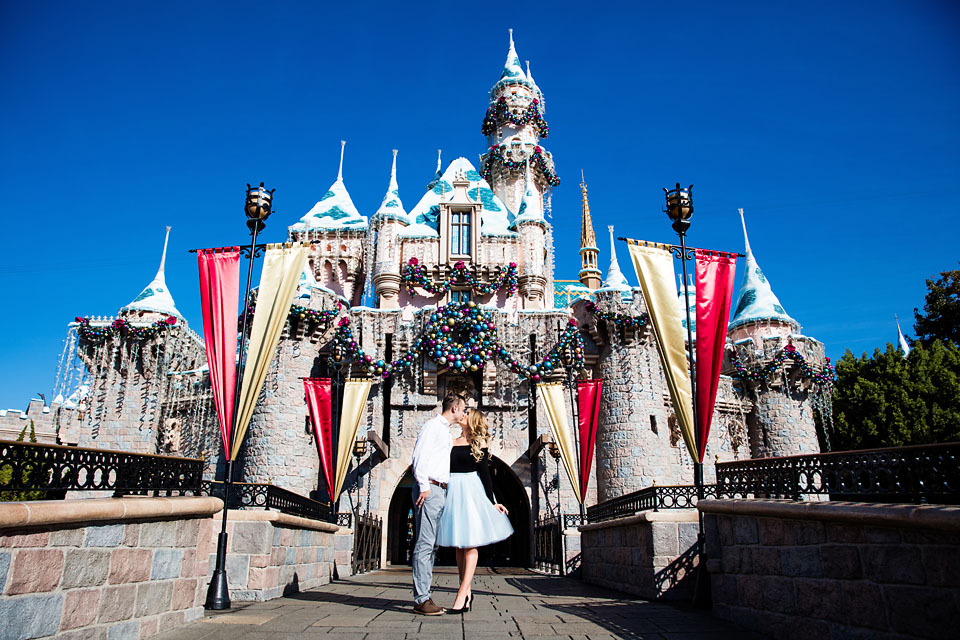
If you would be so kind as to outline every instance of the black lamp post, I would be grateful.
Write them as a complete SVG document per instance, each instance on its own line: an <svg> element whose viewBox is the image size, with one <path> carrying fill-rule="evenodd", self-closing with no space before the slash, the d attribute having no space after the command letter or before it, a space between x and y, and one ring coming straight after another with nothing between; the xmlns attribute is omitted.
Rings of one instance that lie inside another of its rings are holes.
<svg viewBox="0 0 960 640"><path fill-rule="evenodd" d="M694 423L694 433L698 444L701 440L701 436L697 413L694 360L692 334L692 325L689 306L689 293L687 273L687 260L695 258L695 250L685 246L685 235L690 226L690 221L694 208L692 202L692 185L683 189L677 182L673 190L664 189L667 207L663 210L673 222L672 226L680 238L680 247L672 247L673 254L681 261L682 268L687 337L687 348L689 361L692 404L692 416ZM706 594L705 589L707 585L704 573L706 565L704 530L702 513L698 512L699 527L698 540L698 571L695 598L695 604L705 605ZM694 481L698 501L704 499L703 464L695 458L694 463Z"/></svg>
<svg viewBox="0 0 960 640"><path fill-rule="evenodd" d="M366 439L360 439L355 441L353 451L353 455L356 459L357 463L357 497L354 510L357 518L360 514L360 502L359 504L362 486L362 478L360 464L361 459L366 455L368 444ZM369 495L369 486L368 488L368 497Z"/></svg>
<svg viewBox="0 0 960 640"><path fill-rule="evenodd" d="M247 186L244 209L252 239L249 247L245 247L242 251L248 254L248 270L241 323L240 344L236 370L233 421L230 432L229 442L224 444L225 455L229 454L232 447L237 424L237 412L241 388L241 380L245 365L246 350L247 325L249 306L249 298L254 260L262 253L264 246L256 244L258 233L264 229L266 220L271 214L274 189L266 190L262 181L258 187ZM204 607L209 610L222 610L231 608L225 565L228 535L226 529L234 460L232 455L228 461L227 471L224 483L224 502L221 532L219 534L215 569L209 586Z"/></svg>

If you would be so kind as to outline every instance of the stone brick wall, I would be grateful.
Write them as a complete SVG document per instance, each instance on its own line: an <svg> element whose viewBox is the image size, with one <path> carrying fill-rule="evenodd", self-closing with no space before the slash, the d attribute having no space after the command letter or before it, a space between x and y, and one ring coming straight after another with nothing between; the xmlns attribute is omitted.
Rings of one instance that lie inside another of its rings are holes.
<svg viewBox="0 0 960 640"><path fill-rule="evenodd" d="M328 584L333 575L335 525L271 511L232 511L228 512L228 537L227 574L231 600L240 601L262 601ZM201 549L206 559L206 578L204 582L204 592L215 567L216 538L220 530L219 517L207 521L208 526L207 537L201 541ZM349 570L349 555L346 564Z"/></svg>
<svg viewBox="0 0 960 640"><path fill-rule="evenodd" d="M45 503L0 504L0 618L3 622L0 636L14 640L60 635L65 638L135 639L148 637L201 617L206 588L206 563L197 552L203 526L213 522L210 518L223 504L216 498L129 498L125 499L99 499Z"/></svg>
<svg viewBox="0 0 960 640"><path fill-rule="evenodd" d="M698 518L695 510L683 510L648 511L626 518L586 525L580 528L582 561L581 577L585 582L633 594L646 599L680 600L692 597L697 562L696 545L698 530Z"/></svg>
<svg viewBox="0 0 960 640"><path fill-rule="evenodd" d="M778 638L944 638L960 627L960 507L834 503L797 503L768 500L707 500L702 502L713 596L713 614Z"/></svg>
<svg viewBox="0 0 960 640"><path fill-rule="evenodd" d="M56 443L57 432L55 418L60 408L60 403L54 403L51 407L44 406L43 400L35 398L30 400L26 411L4 409L0 411L0 440L16 440L25 427L24 441L29 441L30 430L29 423L33 420L35 433L38 443Z"/></svg>

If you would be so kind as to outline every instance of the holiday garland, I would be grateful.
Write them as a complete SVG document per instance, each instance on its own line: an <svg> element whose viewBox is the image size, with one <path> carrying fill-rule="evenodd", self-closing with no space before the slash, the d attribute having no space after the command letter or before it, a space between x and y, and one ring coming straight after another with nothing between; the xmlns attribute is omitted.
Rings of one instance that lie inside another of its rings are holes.
<svg viewBox="0 0 960 640"><path fill-rule="evenodd" d="M508 368L522 379L529 378L536 382L559 366L583 367L583 344L576 321L572 319L557 344L535 365L521 365L498 340L496 329L491 312L471 302L465 303L454 302L439 308L430 316L422 334L415 341L408 352L390 363L366 353L358 344L353 335L348 316L340 319L332 344L330 361L335 365L351 360L360 364L369 374L381 376L384 380L412 366L418 356L430 357L439 366L461 372L481 370L487 361L495 357L507 364Z"/></svg>
<svg viewBox="0 0 960 640"><path fill-rule="evenodd" d="M506 287L506 297L516 294L518 281L518 270L516 262L511 262L506 269L499 268L496 276L493 281L487 284L479 282L463 261L456 261L451 276L444 282L437 284L430 280L426 272L426 268L420 264L418 259L413 256L403 270L402 283L411 297L418 295L413 287L419 286L434 296L446 294L457 281L468 284L473 292L482 295L492 294Z"/></svg>
<svg viewBox="0 0 960 640"><path fill-rule="evenodd" d="M539 145L534 147L534 152L528 159L517 161L509 160L504 154L503 149L499 146L493 144L482 159L481 172L483 179L490 183L492 175L493 165L497 163L508 168L524 168L527 162L532 161L534 165L543 175L548 184L554 187L560 185L560 178L548 165L542 149Z"/></svg>
<svg viewBox="0 0 960 640"><path fill-rule="evenodd" d="M731 354L730 359L736 371L736 375L741 379L750 382L764 381L782 368L788 358L796 363L804 376L812 379L814 383L824 387L828 391L832 391L834 382L835 372L829 357L825 357L825 363L821 371L814 369L796 349L794 345L789 343L780 350L771 363L760 369L751 371L746 369L735 350Z"/></svg>
<svg viewBox="0 0 960 640"><path fill-rule="evenodd" d="M601 309L592 301L587 301L585 305L586 310L601 319L619 326L635 329L645 326L649 321L649 315L645 312L638 316L633 316L626 314L608 312Z"/></svg>
<svg viewBox="0 0 960 640"><path fill-rule="evenodd" d="M287 319L288 322L294 322L302 320L315 325L327 325L338 315L342 306L338 300L337 305L335 309L329 310L317 310L307 307L295 304L291 304ZM248 317L252 320L255 309L255 302L251 302L248 309ZM238 315L238 330L242 329L243 314Z"/></svg>
<svg viewBox="0 0 960 640"><path fill-rule="evenodd" d="M90 318L76 317L74 321L78 323L77 332L79 339L92 342L98 342L119 334L127 339L148 340L154 338L161 332L177 324L177 317L170 316L165 319L156 321L150 325L140 326L135 326L122 318L115 319L111 325L92 326Z"/></svg>
<svg viewBox="0 0 960 640"><path fill-rule="evenodd" d="M541 113L539 100L534 99L522 113L515 113L510 111L505 97L501 96L494 105L490 106L487 110L482 124L481 131L483 135L491 135L506 121L518 126L523 126L532 122L537 129L541 138L547 138L549 134L549 127Z"/></svg>

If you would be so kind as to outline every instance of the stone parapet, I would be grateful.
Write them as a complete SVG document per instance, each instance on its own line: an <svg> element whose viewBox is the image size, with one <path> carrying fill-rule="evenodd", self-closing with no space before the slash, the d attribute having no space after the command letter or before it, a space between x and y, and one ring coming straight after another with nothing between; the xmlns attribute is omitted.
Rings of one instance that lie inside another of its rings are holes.
<svg viewBox="0 0 960 640"><path fill-rule="evenodd" d="M581 535L581 577L585 582L633 594L646 599L678 600L691 598L693 591L697 561L696 546L698 530L698 514L692 509L641 512L634 516L585 525L579 528Z"/></svg>
<svg viewBox="0 0 960 640"><path fill-rule="evenodd" d="M334 536L339 529L336 525L271 511L252 511L230 510L227 515L228 546L227 571L231 601L262 601L328 584L332 578L334 555ZM216 538L220 528L219 519L213 519L214 526L210 531L210 538L206 540L207 580L211 579L215 565Z"/></svg>
<svg viewBox="0 0 960 640"><path fill-rule="evenodd" d="M199 542L211 536L213 520L209 517L223 507L219 498L132 498L77 500L0 504L0 616L3 638L19 640L71 633L93 638L145 638L203 616L207 564L197 552Z"/></svg>
<svg viewBox="0 0 960 640"><path fill-rule="evenodd" d="M813 502L770 500L704 500L698 505L704 516L708 560L707 567L711 575L714 615L779 638L843 637L942 638L947 630L960 627L960 508L947 506Z"/></svg>

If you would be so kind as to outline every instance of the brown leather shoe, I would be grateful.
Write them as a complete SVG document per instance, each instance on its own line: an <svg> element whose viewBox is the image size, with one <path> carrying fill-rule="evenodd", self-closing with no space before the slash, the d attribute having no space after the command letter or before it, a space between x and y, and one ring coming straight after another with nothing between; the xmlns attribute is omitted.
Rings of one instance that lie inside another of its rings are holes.
<svg viewBox="0 0 960 640"><path fill-rule="evenodd" d="M433 616L441 615L445 613L445 609L438 606L430 599L429 599L413 607L414 612L422 615Z"/></svg>

